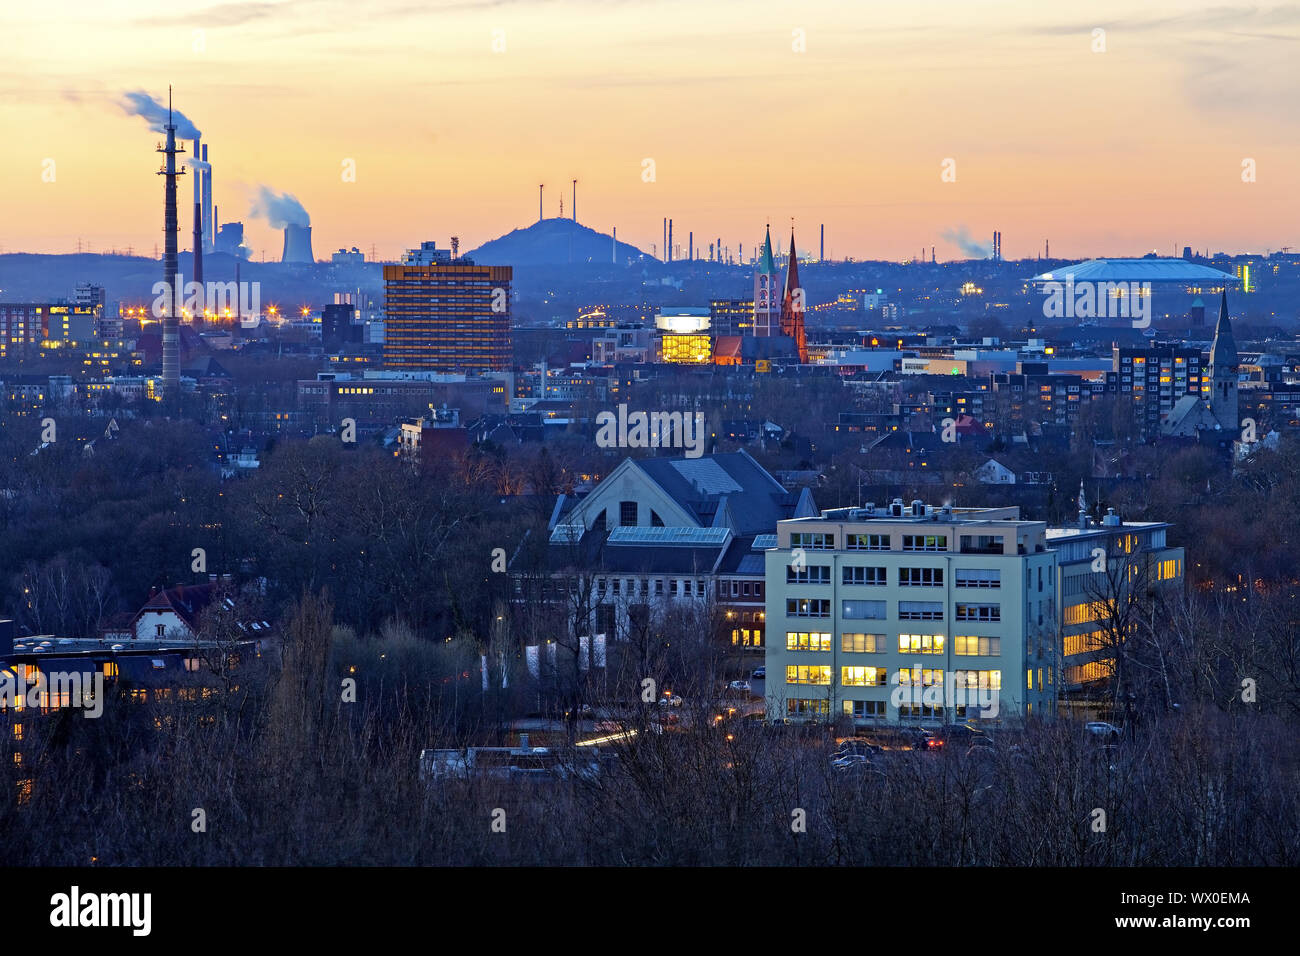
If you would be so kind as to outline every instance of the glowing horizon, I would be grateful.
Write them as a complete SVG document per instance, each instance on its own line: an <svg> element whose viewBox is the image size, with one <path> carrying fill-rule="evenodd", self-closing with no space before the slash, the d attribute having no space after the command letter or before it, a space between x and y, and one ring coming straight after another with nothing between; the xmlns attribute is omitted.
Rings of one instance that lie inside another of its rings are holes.
<svg viewBox="0 0 1300 956"><path fill-rule="evenodd" d="M578 179L578 221L647 251L661 251L661 218L671 215L683 250L689 230L704 251L715 238L749 256L770 221L774 240L786 243L793 218L801 252L815 253L824 222L828 256L899 260L936 248L939 260L968 257L955 235L986 246L995 228L1004 234L1004 259L1041 255L1045 238L1059 258L1179 253L1184 245L1210 251L1261 252L1295 244L1300 199L1290 186L1299 131L1289 50L1300 35L1300 11L1159 3L1133 14L1121 3L1057 5L932 2L910 10L855 3L630 2L458 0L433 5L387 0L359 8L342 0L219 3L188 14L161 0L134 0L127 16L86 0L55 0L39 8L7 11L11 41L0 75L0 122L11 135L0 157L0 247L5 252L74 252L77 244L149 255L161 244L162 196L155 132L118 105L128 91L142 89L163 100L172 82L176 106L196 123L209 149L220 221L243 221L254 259L279 259L280 232L249 213L259 185L294 195L309 211L318 260L345 246L390 259L425 240L459 236L464 251L537 219L537 183L546 182L546 217L570 213L572 179ZM181 182L181 249L192 244L189 175ZM1255 160L1256 182L1241 181L1245 159ZM946 158L955 160L956 181L941 179ZM645 159L654 160L655 182L642 181ZM1105 52L1094 52L1094 29L1104 29ZM356 182L343 181L346 160L355 161Z"/></svg>

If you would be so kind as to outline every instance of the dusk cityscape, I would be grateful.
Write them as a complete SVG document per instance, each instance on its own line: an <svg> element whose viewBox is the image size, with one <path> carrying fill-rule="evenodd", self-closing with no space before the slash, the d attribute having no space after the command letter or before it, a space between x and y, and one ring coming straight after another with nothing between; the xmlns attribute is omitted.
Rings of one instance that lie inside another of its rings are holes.
<svg viewBox="0 0 1300 956"><path fill-rule="evenodd" d="M711 914L719 868L822 869L895 894L899 878L1008 882L1038 931L1177 929L1235 942L1281 900L1262 869L1300 865L1300 138L1299 9L1185 2L1060 4L527 0L54 3L6 10L0 93L0 446L0 840L42 931L185 940L198 899L236 885L295 907L346 899L413 929L426 918L409 868L457 869L448 900L481 920L505 905L545 919L534 868L616 868L661 907ZM305 931L340 941L323 915Z"/></svg>

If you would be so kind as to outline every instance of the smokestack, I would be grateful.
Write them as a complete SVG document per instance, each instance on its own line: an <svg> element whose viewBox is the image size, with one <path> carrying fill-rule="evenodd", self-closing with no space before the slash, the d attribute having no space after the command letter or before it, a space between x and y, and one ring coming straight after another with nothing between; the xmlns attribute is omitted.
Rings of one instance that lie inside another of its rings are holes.
<svg viewBox="0 0 1300 956"><path fill-rule="evenodd" d="M193 176L193 202L199 205L202 201L202 183L203 177L202 168L197 162L192 164ZM202 151L201 138L196 136L192 141L192 155L194 161L202 161ZM200 211L199 215L200 229L200 235L202 235L202 215Z"/></svg>
<svg viewBox="0 0 1300 956"><path fill-rule="evenodd" d="M174 397L179 387L179 328L178 303L181 297L178 288L178 239L177 178L185 172L177 169L176 156L184 150L176 144L176 127L171 114L171 89L169 85L168 120L166 126L166 145L158 150L166 155L165 168L159 172L165 177L164 276L169 299L164 310L162 338L162 374L164 395Z"/></svg>
<svg viewBox="0 0 1300 956"><path fill-rule="evenodd" d="M214 221L213 204L212 169L208 159L208 147L205 143L202 148L202 158L205 164L203 171L202 196L203 207L203 220L205 240L205 252L214 252L216 231Z"/></svg>
<svg viewBox="0 0 1300 956"><path fill-rule="evenodd" d="M544 219L543 202L543 190L544 184L539 184L539 223Z"/></svg>
<svg viewBox="0 0 1300 956"><path fill-rule="evenodd" d="M577 178L572 181L573 185L573 198L571 212L573 221L577 223L576 210L576 190Z"/></svg>
<svg viewBox="0 0 1300 956"><path fill-rule="evenodd" d="M612 247L612 261L615 265L617 262L617 226L613 227L611 249Z"/></svg>
<svg viewBox="0 0 1300 956"><path fill-rule="evenodd" d="M203 280L203 242L201 218L201 203L194 203L193 243L193 263L194 281L202 286Z"/></svg>
<svg viewBox="0 0 1300 956"><path fill-rule="evenodd" d="M284 241L281 263L315 263L311 245L311 227L290 224L283 227Z"/></svg>
<svg viewBox="0 0 1300 956"><path fill-rule="evenodd" d="M672 261L673 226L673 222L672 218L668 218L668 234L667 239L668 261Z"/></svg>
<svg viewBox="0 0 1300 956"><path fill-rule="evenodd" d="M819 256L819 262L824 262L824 224L820 224L820 231Z"/></svg>
<svg viewBox="0 0 1300 956"><path fill-rule="evenodd" d="M1050 260L1050 239L1045 239L1045 258Z"/></svg>
<svg viewBox="0 0 1300 956"><path fill-rule="evenodd" d="M693 231L688 231L688 260L692 262L694 258L693 253Z"/></svg>
<svg viewBox="0 0 1300 956"><path fill-rule="evenodd" d="M667 252L668 247L667 242L667 217L664 217L662 227L663 234L662 235L662 247L664 250L664 261L666 262L668 257Z"/></svg>

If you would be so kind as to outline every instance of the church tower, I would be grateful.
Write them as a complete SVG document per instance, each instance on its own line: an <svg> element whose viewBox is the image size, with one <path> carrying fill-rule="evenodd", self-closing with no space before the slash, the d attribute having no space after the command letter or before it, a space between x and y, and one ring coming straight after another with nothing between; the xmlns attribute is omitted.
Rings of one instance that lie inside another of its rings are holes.
<svg viewBox="0 0 1300 956"><path fill-rule="evenodd" d="M807 363L807 351L804 322L805 302L805 293L799 282L794 234L792 230L785 286L783 291L780 318L780 330L782 335L789 336L794 340L799 362Z"/></svg>
<svg viewBox="0 0 1300 956"><path fill-rule="evenodd" d="M1220 311L1210 354L1208 371L1211 384L1210 407L1216 421L1224 430L1237 431L1240 427L1238 400L1238 370L1239 358L1230 324L1225 289L1222 295Z"/></svg>
<svg viewBox="0 0 1300 956"><path fill-rule="evenodd" d="M754 319L751 333L755 336L766 337L773 335L779 325L781 306L776 289L777 281L777 269L773 255L769 227L758 260L754 277Z"/></svg>

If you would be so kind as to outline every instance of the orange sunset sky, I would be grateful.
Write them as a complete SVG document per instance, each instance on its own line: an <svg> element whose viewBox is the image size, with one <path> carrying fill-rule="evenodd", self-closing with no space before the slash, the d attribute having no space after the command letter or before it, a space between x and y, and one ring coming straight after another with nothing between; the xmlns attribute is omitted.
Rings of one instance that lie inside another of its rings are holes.
<svg viewBox="0 0 1300 956"><path fill-rule="evenodd" d="M1000 228L1006 258L1037 255L1049 237L1053 255L1078 258L1198 249L1259 252L1300 243L1300 9L1187 2L1001 2L914 0L910 3L677 0L275 0L221 3L144 0L53 0L5 6L0 41L0 245L4 251L73 252L80 237L94 252L114 248L148 254L162 241L162 188L154 132L118 104L130 89L165 98L168 83L209 146L220 219L243 219L255 258L279 258L280 234L248 213L258 183L298 196L312 216L316 257L352 244L389 259L423 240L460 236L463 251L537 218L537 184L545 181L547 217L578 178L578 220L649 251L660 239L662 216L674 217L676 238L751 248L768 220L784 235L793 216L802 246L815 252L818 225L825 222L828 256L902 259L935 245L939 259L966 257L946 236L963 229L983 243ZM190 247L189 177L181 186L181 247ZM956 182L940 179L944 159L955 159ZM1241 181L1246 158L1255 160L1257 182ZM355 160L356 182L342 181L343 162ZM642 181L644 159L654 160L655 182ZM1104 29L1105 52L1095 52L1094 28Z"/></svg>

